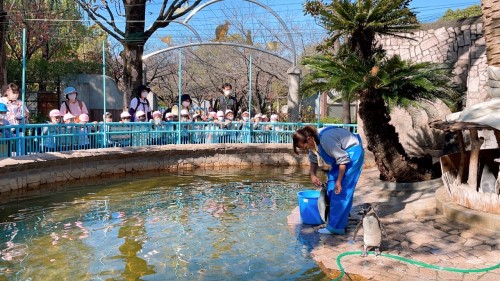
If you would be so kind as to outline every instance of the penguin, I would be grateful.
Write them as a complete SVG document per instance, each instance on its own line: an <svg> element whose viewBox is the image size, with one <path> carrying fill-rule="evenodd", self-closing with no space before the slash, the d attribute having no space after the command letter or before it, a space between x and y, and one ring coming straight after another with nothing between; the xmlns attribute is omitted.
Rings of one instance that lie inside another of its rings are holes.
<svg viewBox="0 0 500 281"><path fill-rule="evenodd" d="M327 193L327 184L323 183L317 203L319 212L322 220L325 224L327 222L330 208L330 204L329 199Z"/></svg>
<svg viewBox="0 0 500 281"><path fill-rule="evenodd" d="M363 225L364 237L364 247L363 252L361 256L366 258L368 249L374 247L376 256L380 255L380 246L382 239L382 234L387 237L385 229L374 209L368 202L363 205L363 215L354 232L353 239L354 241L361 224Z"/></svg>

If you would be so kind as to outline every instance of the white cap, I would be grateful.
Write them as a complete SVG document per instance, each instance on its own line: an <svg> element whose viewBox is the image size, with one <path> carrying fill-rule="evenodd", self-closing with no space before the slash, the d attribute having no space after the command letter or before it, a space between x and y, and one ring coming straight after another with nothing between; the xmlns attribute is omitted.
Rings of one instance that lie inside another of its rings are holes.
<svg viewBox="0 0 500 281"><path fill-rule="evenodd" d="M124 118L131 117L130 113L126 111L123 111L120 115L121 118Z"/></svg>
<svg viewBox="0 0 500 281"><path fill-rule="evenodd" d="M249 112L247 111L245 111L241 113L241 116L245 115L243 114L249 115Z"/></svg>
<svg viewBox="0 0 500 281"><path fill-rule="evenodd" d="M137 116L135 117L139 117L145 115L147 114L143 111L141 110L140 110L138 111L137 111L135 115Z"/></svg>
<svg viewBox="0 0 500 281"><path fill-rule="evenodd" d="M172 117L173 119L174 115L174 114L170 112L166 114L165 117L165 118L169 118Z"/></svg>
<svg viewBox="0 0 500 281"><path fill-rule="evenodd" d="M155 116L160 116L163 114L159 111L154 111L152 114L153 118Z"/></svg>
<svg viewBox="0 0 500 281"><path fill-rule="evenodd" d="M218 117L224 117L224 112L222 111L218 111L217 114Z"/></svg>
<svg viewBox="0 0 500 281"><path fill-rule="evenodd" d="M89 116L87 114L83 113L79 115L79 119L80 121L89 122Z"/></svg>
<svg viewBox="0 0 500 281"><path fill-rule="evenodd" d="M262 118L262 114L259 113L255 115L254 118Z"/></svg>
<svg viewBox="0 0 500 281"><path fill-rule="evenodd" d="M63 118L64 121L66 121L70 119L75 118L75 117L74 115L70 113L66 113Z"/></svg>
<svg viewBox="0 0 500 281"><path fill-rule="evenodd" d="M201 114L197 114L197 113L193 115L193 118L199 117L200 115Z"/></svg>
<svg viewBox="0 0 500 281"><path fill-rule="evenodd" d="M189 111L185 109L182 109L181 112L181 116L185 115L189 115Z"/></svg>
<svg viewBox="0 0 500 281"><path fill-rule="evenodd" d="M267 119L268 118L267 115L262 115L261 118L263 119Z"/></svg>
<svg viewBox="0 0 500 281"><path fill-rule="evenodd" d="M279 119L278 115L274 114L270 116L270 119L273 120L278 120Z"/></svg>
<svg viewBox="0 0 500 281"><path fill-rule="evenodd" d="M60 117L62 116L61 112L57 109L54 109L50 111L49 116L52 117Z"/></svg>
<svg viewBox="0 0 500 281"><path fill-rule="evenodd" d="M233 113L233 111L229 109L225 111L226 116L228 113Z"/></svg>
<svg viewBox="0 0 500 281"><path fill-rule="evenodd" d="M217 113L213 111L209 111L211 112L208 112L208 116L210 116L217 117Z"/></svg>

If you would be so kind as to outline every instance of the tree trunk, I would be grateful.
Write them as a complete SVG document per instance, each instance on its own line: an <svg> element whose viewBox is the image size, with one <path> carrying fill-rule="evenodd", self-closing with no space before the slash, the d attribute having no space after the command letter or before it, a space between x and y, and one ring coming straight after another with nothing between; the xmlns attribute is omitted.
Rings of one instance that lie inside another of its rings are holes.
<svg viewBox="0 0 500 281"><path fill-rule="evenodd" d="M409 162L407 155L403 147L399 141L399 137L394 127L390 123L390 116L386 106L382 98L375 93L366 93L361 96L359 108L359 115L363 122L363 126L367 141L367 147L374 155L376 163L380 172L380 176L382 180L394 182L412 182L426 180L430 178L426 171L418 170L414 164ZM429 169L433 162L427 164Z"/></svg>
<svg viewBox="0 0 500 281"><path fill-rule="evenodd" d="M6 20L7 22L6 12L3 10L4 6L4 0L0 0L0 87L6 86L7 85L7 81L6 56L5 40L6 28Z"/></svg>
<svg viewBox="0 0 500 281"><path fill-rule="evenodd" d="M127 109L130 103L131 97L133 90L140 86L142 83L143 76L142 61L142 57L144 50L143 45L131 44L124 44L124 49L121 54L123 61L123 69L124 73L123 78L125 89L123 100L123 108Z"/></svg>
<svg viewBox="0 0 500 281"><path fill-rule="evenodd" d="M493 66L500 67L500 0L481 0L481 4L483 13L482 17L484 26L483 29L484 35L486 42L486 48L487 62L489 66Z"/></svg>
<svg viewBox="0 0 500 281"><path fill-rule="evenodd" d="M121 52L121 57L123 61L123 79L125 90L123 100L123 107L124 109L128 108L133 90L135 89L143 83L143 69L142 56L144 52L144 45L147 40L145 33L145 25L146 1L142 0L132 0L126 1L128 5L125 5L126 15L125 37L122 43L125 49Z"/></svg>
<svg viewBox="0 0 500 281"><path fill-rule="evenodd" d="M352 123L351 112L351 107L350 100L346 99L343 99L342 102L343 109L342 114L342 123L345 124L350 124Z"/></svg>

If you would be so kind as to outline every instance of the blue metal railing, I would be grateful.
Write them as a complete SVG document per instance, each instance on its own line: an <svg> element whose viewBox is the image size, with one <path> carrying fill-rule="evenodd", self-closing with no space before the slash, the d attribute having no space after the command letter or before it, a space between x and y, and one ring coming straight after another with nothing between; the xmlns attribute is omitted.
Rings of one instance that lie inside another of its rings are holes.
<svg viewBox="0 0 500 281"><path fill-rule="evenodd" d="M33 124L0 126L0 158L24 155L30 155L49 152L58 152L113 147L132 147L154 145L181 144L206 144L229 143L291 143L293 133L298 129L306 125L317 127L318 123L298 123L264 122L256 124L251 123L235 122L225 125L209 122L183 122L159 123L161 124L135 122L129 123L111 122L106 124L100 123L74 124ZM357 133L357 124L320 124L320 127L335 126L347 129L353 133Z"/></svg>

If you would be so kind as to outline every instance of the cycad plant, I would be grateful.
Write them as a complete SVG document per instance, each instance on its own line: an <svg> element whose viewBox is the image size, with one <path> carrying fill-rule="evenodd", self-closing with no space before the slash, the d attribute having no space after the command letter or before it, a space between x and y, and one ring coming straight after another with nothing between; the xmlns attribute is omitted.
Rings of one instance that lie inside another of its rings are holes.
<svg viewBox="0 0 500 281"><path fill-rule="evenodd" d="M390 107L395 105L402 106L411 105L424 98L430 99L452 95L457 93L449 83L449 69L429 63L413 63L401 60L398 56L387 58L384 51L377 45L376 36L382 34L402 37L399 32L407 32L417 27L415 16L408 7L409 0L360 0L356 1L342 0L335 0L328 5L320 1L308 1L305 6L306 12L316 17L331 32L329 38L318 48L325 54L303 59L302 63L312 70L305 76L303 90L323 90L334 89L350 100L359 100L359 115L362 120L367 140L367 147L373 153L383 180L401 182L421 181L431 177L430 169L432 164L430 157L425 161L409 158L400 142L396 130L390 123ZM339 36L344 43L336 56L330 56L332 44Z"/></svg>

